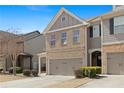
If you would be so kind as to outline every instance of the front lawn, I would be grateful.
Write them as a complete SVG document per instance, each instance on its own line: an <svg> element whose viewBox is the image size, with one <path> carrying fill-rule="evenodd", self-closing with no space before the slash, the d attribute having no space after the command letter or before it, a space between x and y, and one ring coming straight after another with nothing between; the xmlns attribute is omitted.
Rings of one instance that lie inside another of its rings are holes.
<svg viewBox="0 0 124 93"><path fill-rule="evenodd" d="M27 78L27 77L20 74L18 74L15 76L11 74L12 75L6 74L0 74L0 82L3 82L15 80Z"/></svg>

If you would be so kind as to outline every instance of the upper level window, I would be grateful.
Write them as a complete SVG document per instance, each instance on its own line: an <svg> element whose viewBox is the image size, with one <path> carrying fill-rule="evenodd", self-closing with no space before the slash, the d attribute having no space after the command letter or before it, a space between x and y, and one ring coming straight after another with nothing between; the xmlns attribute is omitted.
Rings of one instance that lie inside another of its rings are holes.
<svg viewBox="0 0 124 93"><path fill-rule="evenodd" d="M80 41L79 32L81 31L77 30L73 32L73 43L79 43Z"/></svg>
<svg viewBox="0 0 124 93"><path fill-rule="evenodd" d="M61 43L62 45L66 45L67 43L67 33L66 32L62 32L61 35Z"/></svg>
<svg viewBox="0 0 124 93"><path fill-rule="evenodd" d="M61 20L63 21L61 22L65 21L65 17L63 16Z"/></svg>
<svg viewBox="0 0 124 93"><path fill-rule="evenodd" d="M100 32L99 27L99 25L94 25L93 28L93 37L99 37Z"/></svg>
<svg viewBox="0 0 124 93"><path fill-rule="evenodd" d="M90 37L97 37L101 36L101 24L99 24L91 26L88 28Z"/></svg>
<svg viewBox="0 0 124 93"><path fill-rule="evenodd" d="M50 38L50 43L51 47L55 47L56 40L55 35L56 34L52 34Z"/></svg>
<svg viewBox="0 0 124 93"><path fill-rule="evenodd" d="M63 14L61 18L61 22L64 23L66 19L65 15Z"/></svg>
<svg viewBox="0 0 124 93"><path fill-rule="evenodd" d="M119 17L115 17L114 20L114 33L116 34L120 33L124 33L124 16L117 16Z"/></svg>

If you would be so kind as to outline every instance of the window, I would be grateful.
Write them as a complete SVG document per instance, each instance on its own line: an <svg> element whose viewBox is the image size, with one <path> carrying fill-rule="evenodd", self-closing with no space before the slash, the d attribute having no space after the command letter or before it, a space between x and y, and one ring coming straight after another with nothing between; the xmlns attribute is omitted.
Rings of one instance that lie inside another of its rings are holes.
<svg viewBox="0 0 124 93"><path fill-rule="evenodd" d="M52 34L50 38L50 43L51 47L55 47L56 37L55 39L55 34Z"/></svg>
<svg viewBox="0 0 124 93"><path fill-rule="evenodd" d="M62 32L61 35L61 43L62 45L66 45L67 43L67 36L66 32Z"/></svg>
<svg viewBox="0 0 124 93"><path fill-rule="evenodd" d="M61 22L64 23L65 23L66 18L64 14L63 14L61 18Z"/></svg>
<svg viewBox="0 0 124 93"><path fill-rule="evenodd" d="M65 17L62 17L61 21L62 19L62 22L65 21Z"/></svg>
<svg viewBox="0 0 124 93"><path fill-rule="evenodd" d="M99 37L100 36L100 32L99 25L94 25L93 28L93 37Z"/></svg>
<svg viewBox="0 0 124 93"><path fill-rule="evenodd" d="M114 33L116 34L120 33L124 33L124 16L118 16L120 17L115 17L114 20Z"/></svg>
<svg viewBox="0 0 124 93"><path fill-rule="evenodd" d="M79 43L80 39L79 36L79 30L75 31L73 33L73 43L76 44L74 43Z"/></svg>

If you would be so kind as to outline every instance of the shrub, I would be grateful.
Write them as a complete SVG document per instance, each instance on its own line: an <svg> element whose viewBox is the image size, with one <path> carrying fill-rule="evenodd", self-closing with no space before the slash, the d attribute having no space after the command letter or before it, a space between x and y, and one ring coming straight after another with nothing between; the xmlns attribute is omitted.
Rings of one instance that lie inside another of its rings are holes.
<svg viewBox="0 0 124 93"><path fill-rule="evenodd" d="M0 68L0 74L3 70L3 68Z"/></svg>
<svg viewBox="0 0 124 93"><path fill-rule="evenodd" d="M93 78L97 76L97 74L100 74L101 72L101 67L94 67L96 66L90 67L91 66L87 67L81 67L81 69L83 72L83 76Z"/></svg>
<svg viewBox="0 0 124 93"><path fill-rule="evenodd" d="M22 69L23 68L19 67L14 68L16 69L16 73L22 73ZM10 67L9 69L9 73L13 73L13 67Z"/></svg>
<svg viewBox="0 0 124 93"><path fill-rule="evenodd" d="M32 70L32 75L36 77L37 75L38 77L38 71L34 70Z"/></svg>
<svg viewBox="0 0 124 93"><path fill-rule="evenodd" d="M24 70L23 72L23 75L28 76L32 75L31 74L31 71L27 69L28 70Z"/></svg>
<svg viewBox="0 0 124 93"><path fill-rule="evenodd" d="M83 78L83 71L79 69L80 70L75 70L75 72L74 73L76 78Z"/></svg>
<svg viewBox="0 0 124 93"><path fill-rule="evenodd" d="M96 70L96 74L101 74L102 70L100 66L99 68L97 65Z"/></svg>

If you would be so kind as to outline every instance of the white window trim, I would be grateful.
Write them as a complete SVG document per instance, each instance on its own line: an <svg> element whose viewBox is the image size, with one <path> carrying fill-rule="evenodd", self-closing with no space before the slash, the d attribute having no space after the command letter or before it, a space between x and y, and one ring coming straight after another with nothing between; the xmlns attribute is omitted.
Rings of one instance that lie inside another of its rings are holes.
<svg viewBox="0 0 124 93"><path fill-rule="evenodd" d="M56 43L56 37L55 34L51 34L50 36L50 46L51 48L55 47ZM54 41L55 43L54 47L51 43L52 42ZM53 40L52 35L54 35L55 37Z"/></svg>
<svg viewBox="0 0 124 93"><path fill-rule="evenodd" d="M124 16L117 16L119 17L114 17L114 34L117 34L124 33L123 31L124 25ZM120 29L121 28L123 29ZM116 29L117 29L117 30L116 31Z"/></svg>
<svg viewBox="0 0 124 93"><path fill-rule="evenodd" d="M74 31L73 30L73 43L75 43L79 43L80 41L80 35L80 30L78 29ZM74 38L78 38L78 41L76 42L74 40ZM77 34L75 35L74 33L77 32L79 33L79 34Z"/></svg>
<svg viewBox="0 0 124 93"><path fill-rule="evenodd" d="M91 38L95 38L100 37L99 32L100 34L99 25L100 24L94 24L93 27L93 37ZM94 35L94 26L98 26L98 29L97 36Z"/></svg>
<svg viewBox="0 0 124 93"><path fill-rule="evenodd" d="M61 44L62 46L67 44L67 32L62 32L61 33ZM65 35L63 38L62 34L64 33ZM66 40L65 41L63 44L62 40Z"/></svg>

